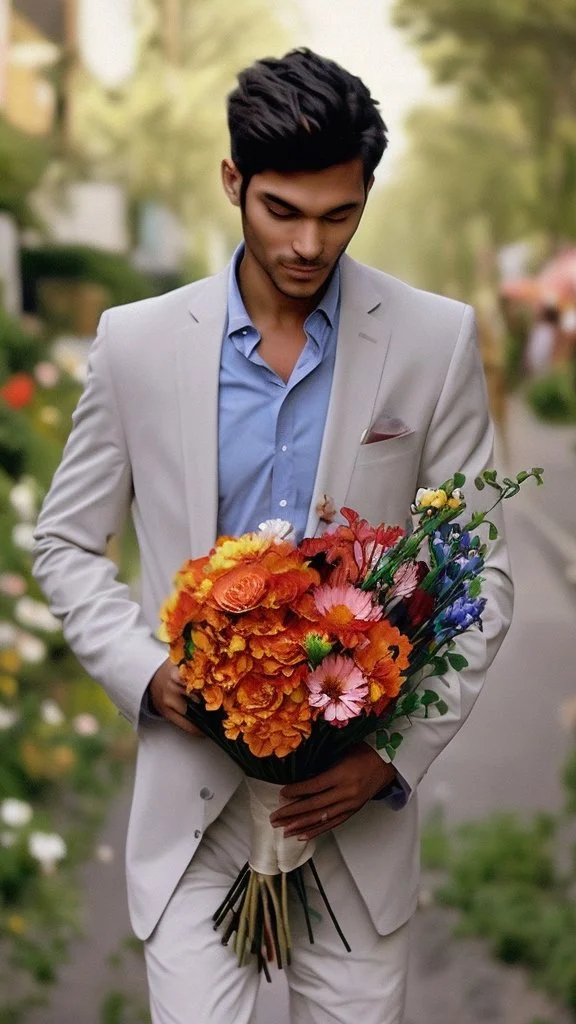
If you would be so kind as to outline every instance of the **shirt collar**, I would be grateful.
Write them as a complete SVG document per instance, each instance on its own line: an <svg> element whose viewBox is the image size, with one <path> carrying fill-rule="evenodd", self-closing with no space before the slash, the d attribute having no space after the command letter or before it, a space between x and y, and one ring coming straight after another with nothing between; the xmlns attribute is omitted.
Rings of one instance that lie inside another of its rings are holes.
<svg viewBox="0 0 576 1024"><path fill-rule="evenodd" d="M244 243L241 243L234 252L230 265L228 284L228 320L226 333L227 337L235 336L234 340L240 340L242 349L245 355L249 358L260 339L259 335L246 309L240 290L238 282L238 268L244 253ZM323 313L331 328L334 328L337 322L340 297L340 267L338 262L335 268L328 287L322 299L316 308L307 318L305 322L305 328L310 328L312 319L319 312ZM243 336L241 332L247 332Z"/></svg>

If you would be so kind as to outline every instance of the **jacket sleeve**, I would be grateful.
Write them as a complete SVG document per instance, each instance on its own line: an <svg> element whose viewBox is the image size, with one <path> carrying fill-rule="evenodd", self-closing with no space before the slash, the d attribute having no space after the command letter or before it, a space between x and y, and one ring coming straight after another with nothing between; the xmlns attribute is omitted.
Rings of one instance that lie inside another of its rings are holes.
<svg viewBox="0 0 576 1024"><path fill-rule="evenodd" d="M402 732L403 740L393 760L402 788L408 799L430 766L466 720L480 692L487 672L505 636L512 617L513 589L505 541L502 514L500 505L491 516L499 531L499 540L490 542L483 575L485 581L482 592L487 601L483 617L483 629L473 628L457 640L456 650L467 658L468 667L458 673L452 669L443 677L433 677L430 684L448 704L446 715L425 719L414 716L410 722L395 722L395 731ZM477 508L486 507L486 492L478 493L473 481L484 469L493 467L493 427L490 419L484 375L477 344L474 312L466 306L459 336L440 397L430 422L419 473L418 486L436 488L458 471L465 474L466 517ZM401 806L406 800L399 800L393 806ZM482 535L488 529L481 526Z"/></svg>
<svg viewBox="0 0 576 1024"><path fill-rule="evenodd" d="M108 354L107 317L104 313L90 353L86 387L73 416L73 428L36 525L33 574L44 591L53 614L62 620L65 639L87 672L103 686L122 714L137 726L142 698L149 681L167 655L166 648L153 635L140 607L131 597L127 586L118 581L116 564L106 555L108 540L117 533L128 516L132 497L132 481L129 455L126 447Z"/></svg>

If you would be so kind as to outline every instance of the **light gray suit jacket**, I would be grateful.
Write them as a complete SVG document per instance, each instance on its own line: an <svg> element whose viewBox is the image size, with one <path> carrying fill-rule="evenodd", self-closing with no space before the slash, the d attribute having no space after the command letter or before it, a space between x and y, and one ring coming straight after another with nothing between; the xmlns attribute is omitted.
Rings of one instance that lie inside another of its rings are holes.
<svg viewBox="0 0 576 1024"><path fill-rule="evenodd" d="M227 303L227 271L171 293L105 312L90 356L88 382L73 419L73 429L36 527L35 573L55 614L63 619L65 636L82 664L139 732L138 759L127 845L127 874L130 912L135 933L143 939L151 933L208 824L217 817L240 781L241 773L213 743L194 740L167 722L140 719L140 705L147 684L168 653L155 636L159 608L171 590L174 573L185 559L204 555L215 541L217 514L217 423L219 360ZM327 493L339 506L352 506L371 522L405 523L418 486L437 486L458 470L468 475L467 498L479 504L471 481L492 462L492 433L471 308L417 289L342 257L342 304L334 378L307 529L312 536L318 527L317 502ZM492 549L485 572L487 604L484 631L472 630L458 643L470 664L461 674L450 670L443 693L450 710L444 717L407 723L395 764L412 792L406 807L398 811L372 801L334 834L380 933L391 932L408 918L415 907L418 879L417 786L429 766L461 726L472 707L511 619L512 588L503 538ZM116 567L106 556L107 543L131 510L141 553L141 602L137 604L116 577ZM401 417L412 433L361 446L362 433L381 413Z"/></svg>

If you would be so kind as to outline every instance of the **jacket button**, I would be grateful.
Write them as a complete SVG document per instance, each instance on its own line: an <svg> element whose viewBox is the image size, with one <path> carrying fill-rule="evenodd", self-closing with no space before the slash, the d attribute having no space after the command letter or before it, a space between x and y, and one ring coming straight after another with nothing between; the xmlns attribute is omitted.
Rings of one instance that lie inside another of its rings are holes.
<svg viewBox="0 0 576 1024"><path fill-rule="evenodd" d="M201 799L206 800L210 800L214 797L214 793L207 787L203 787L200 791L200 795Z"/></svg>
<svg viewBox="0 0 576 1024"><path fill-rule="evenodd" d="M202 834L202 831L199 829L195 829L194 833L194 837L197 839L201 838Z"/></svg>

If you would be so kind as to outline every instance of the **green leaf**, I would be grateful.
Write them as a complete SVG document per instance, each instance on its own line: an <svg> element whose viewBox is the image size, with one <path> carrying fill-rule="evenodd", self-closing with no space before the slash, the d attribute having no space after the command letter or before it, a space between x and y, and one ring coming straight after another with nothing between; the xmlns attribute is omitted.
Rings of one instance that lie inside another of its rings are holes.
<svg viewBox="0 0 576 1024"><path fill-rule="evenodd" d="M520 484L524 482L529 477L529 473L526 471L522 471L517 474L517 475L516 479L518 484Z"/></svg>
<svg viewBox="0 0 576 1024"><path fill-rule="evenodd" d="M395 732L390 736L389 745L395 750L397 750L403 741L403 737L401 733Z"/></svg>
<svg viewBox="0 0 576 1024"><path fill-rule="evenodd" d="M446 658L442 657L435 657L432 662L433 670L432 674L436 674L441 675L447 672L449 667Z"/></svg>
<svg viewBox="0 0 576 1024"><path fill-rule="evenodd" d="M435 691L429 690L425 690L421 697L421 703L425 708L432 704L436 704L439 700L439 695Z"/></svg>
<svg viewBox="0 0 576 1024"><path fill-rule="evenodd" d="M377 730L376 743L377 750L386 749L390 739L389 734L386 730L381 729Z"/></svg>
<svg viewBox="0 0 576 1024"><path fill-rule="evenodd" d="M485 488L485 484L483 479L481 478L483 477L477 477L474 482L475 483L475 487L479 490L483 490Z"/></svg>
<svg viewBox="0 0 576 1024"><path fill-rule="evenodd" d="M492 542L497 539L499 535L498 530L494 523L491 522L489 525L489 538Z"/></svg>
<svg viewBox="0 0 576 1024"><path fill-rule="evenodd" d="M481 595L483 580L481 577L476 577L471 580L468 586L468 590L470 597L475 598Z"/></svg>
<svg viewBox="0 0 576 1024"><path fill-rule="evenodd" d="M487 470L482 474L484 479L487 483L495 483L497 476L497 470Z"/></svg>
<svg viewBox="0 0 576 1024"><path fill-rule="evenodd" d="M454 486L457 488L462 488L466 482L466 478L464 474L460 473L456 473L454 476Z"/></svg>
<svg viewBox="0 0 576 1024"><path fill-rule="evenodd" d="M184 651L186 661L193 661L195 650L195 645L192 636L192 631L194 627L194 623L187 623L183 629Z"/></svg>
<svg viewBox="0 0 576 1024"><path fill-rule="evenodd" d="M444 700L440 699L435 705L435 709L437 713L441 716L445 715L449 709L447 704Z"/></svg>
<svg viewBox="0 0 576 1024"><path fill-rule="evenodd" d="M396 709L400 715L409 715L415 711L420 705L420 699L417 693L414 692L408 693L397 702Z"/></svg>
<svg viewBox="0 0 576 1024"><path fill-rule="evenodd" d="M457 653L450 653L447 655L447 659L454 670L460 671L468 666L468 662L466 658L462 655Z"/></svg>

